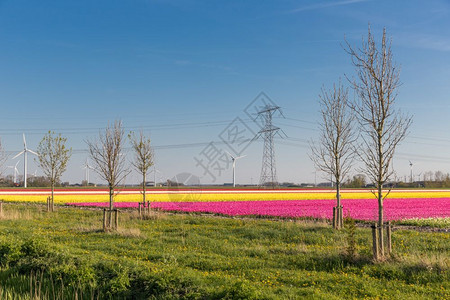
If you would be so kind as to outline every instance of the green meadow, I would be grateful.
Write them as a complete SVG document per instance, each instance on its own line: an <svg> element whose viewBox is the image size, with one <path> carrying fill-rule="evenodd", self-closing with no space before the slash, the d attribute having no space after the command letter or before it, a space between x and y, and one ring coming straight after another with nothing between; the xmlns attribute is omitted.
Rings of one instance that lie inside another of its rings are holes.
<svg viewBox="0 0 450 300"><path fill-rule="evenodd" d="M0 299L450 299L450 234L446 232L421 231L396 227L393 233L393 255L384 261L374 262L372 258L370 228L348 226L342 231L333 230L327 222L308 220L276 220L253 218L231 218L206 215L172 214L156 212L142 218L133 210L123 210L120 214L118 231L102 232L102 210L59 207L52 213L45 212L43 206L37 205L5 203L0 221Z"/></svg>

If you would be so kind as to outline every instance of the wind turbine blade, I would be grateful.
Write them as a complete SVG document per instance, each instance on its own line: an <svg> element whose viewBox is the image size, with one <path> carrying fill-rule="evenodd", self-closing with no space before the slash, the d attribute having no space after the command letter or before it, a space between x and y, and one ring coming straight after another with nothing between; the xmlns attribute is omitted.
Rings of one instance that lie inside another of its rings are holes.
<svg viewBox="0 0 450 300"><path fill-rule="evenodd" d="M37 156L39 155L35 152L29 149L27 149L27 151Z"/></svg>
<svg viewBox="0 0 450 300"><path fill-rule="evenodd" d="M23 136L24 148L25 150L27 148L26 143L25 135L23 132Z"/></svg>
<svg viewBox="0 0 450 300"><path fill-rule="evenodd" d="M13 157L12 159L14 159L18 157L24 153L26 151L24 150L22 151Z"/></svg>
<svg viewBox="0 0 450 300"><path fill-rule="evenodd" d="M248 155L242 155L244 156L240 156L235 158L236 160L247 156Z"/></svg>
<svg viewBox="0 0 450 300"><path fill-rule="evenodd" d="M224 150L231 158L233 160L236 158L227 151L228 150Z"/></svg>
<svg viewBox="0 0 450 300"><path fill-rule="evenodd" d="M18 165L20 161L17 161L15 165L16 168L17 166Z"/></svg>

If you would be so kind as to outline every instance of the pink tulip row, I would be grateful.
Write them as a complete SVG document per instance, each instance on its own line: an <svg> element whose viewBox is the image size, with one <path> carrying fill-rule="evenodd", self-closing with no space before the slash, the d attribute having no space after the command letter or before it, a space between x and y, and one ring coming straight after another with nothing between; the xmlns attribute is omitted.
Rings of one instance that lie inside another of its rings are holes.
<svg viewBox="0 0 450 300"><path fill-rule="evenodd" d="M219 202L155 202L151 204L152 207L168 211L202 212L215 213L229 215L258 215L288 217L299 217L332 218L332 207L335 206L335 201L325 200L292 200L288 201L241 201ZM396 220L416 218L445 218L450 217L450 198L412 198L408 199L386 199L384 202L384 214L385 220ZM344 216L350 216L353 218L363 220L376 220L378 217L378 204L376 199L343 199L342 203L344 211ZM115 204L116 208L134 207L138 208L137 202L120 202ZM107 207L108 203L68 203L69 205Z"/></svg>

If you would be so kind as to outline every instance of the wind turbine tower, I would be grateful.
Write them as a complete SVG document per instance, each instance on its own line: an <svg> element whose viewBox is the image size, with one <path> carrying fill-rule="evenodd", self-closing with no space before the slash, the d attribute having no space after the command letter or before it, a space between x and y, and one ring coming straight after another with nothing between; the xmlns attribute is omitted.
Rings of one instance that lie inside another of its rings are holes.
<svg viewBox="0 0 450 300"><path fill-rule="evenodd" d="M17 167L19 163L19 162L18 160L14 166L8 166L8 168L12 168L14 172L14 176L13 178L14 184L17 183L17 176L19 173L18 169L17 168Z"/></svg>
<svg viewBox="0 0 450 300"><path fill-rule="evenodd" d="M235 184L235 180L236 176L235 174L236 164L236 160L237 160L246 156L246 155L235 157L228 152L227 152L230 157L232 161L233 175L233 187L237 186Z"/></svg>
<svg viewBox="0 0 450 300"><path fill-rule="evenodd" d="M23 133L24 150L19 153L12 158L13 159L14 159L23 154L24 156L24 188L27 188L27 156L28 152L37 156L39 155L35 152L27 148L26 139L25 140L25 136Z"/></svg>
<svg viewBox="0 0 450 300"><path fill-rule="evenodd" d="M155 168L157 167L154 165L153 164L153 168L151 172L155 173L154 174L154 182L153 186L156 187L157 185L157 179L156 177L157 173L163 174L162 173L162 172Z"/></svg>
<svg viewBox="0 0 450 300"><path fill-rule="evenodd" d="M410 160L409 162L410 168L410 183L414 182L413 181L413 164Z"/></svg>

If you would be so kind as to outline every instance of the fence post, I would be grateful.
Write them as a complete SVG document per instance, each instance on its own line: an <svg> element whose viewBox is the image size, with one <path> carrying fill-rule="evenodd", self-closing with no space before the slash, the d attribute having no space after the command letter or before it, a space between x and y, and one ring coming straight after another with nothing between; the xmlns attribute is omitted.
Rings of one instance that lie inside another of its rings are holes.
<svg viewBox="0 0 450 300"><path fill-rule="evenodd" d="M139 201L138 206L139 215L141 218L142 214L141 204Z"/></svg>
<svg viewBox="0 0 450 300"><path fill-rule="evenodd" d="M372 230L373 244L373 258L376 260L380 259L379 258L379 252L378 239L378 235L377 228L376 224L375 224L371 226Z"/></svg>
<svg viewBox="0 0 450 300"><path fill-rule="evenodd" d="M387 250L387 254L390 255L392 251L391 234L391 223L389 220L387 223L386 231L387 241L386 246Z"/></svg>
<svg viewBox="0 0 450 300"><path fill-rule="evenodd" d="M339 206L339 227L342 228L344 227L343 220L343 206Z"/></svg>
<svg viewBox="0 0 450 300"><path fill-rule="evenodd" d="M333 229L336 229L337 228L336 223L337 223L336 220L337 222L336 218L337 220L336 215L336 207L333 207L333 218L332 223Z"/></svg>
<svg viewBox="0 0 450 300"><path fill-rule="evenodd" d="M118 228L118 213L119 213L118 209L114 209L114 227L116 231Z"/></svg>
<svg viewBox="0 0 450 300"><path fill-rule="evenodd" d="M106 231L107 229L106 214L106 208L104 208L103 211L103 231L107 232Z"/></svg>
<svg viewBox="0 0 450 300"><path fill-rule="evenodd" d="M3 215L3 203L4 202L0 201L0 217L4 216Z"/></svg>

